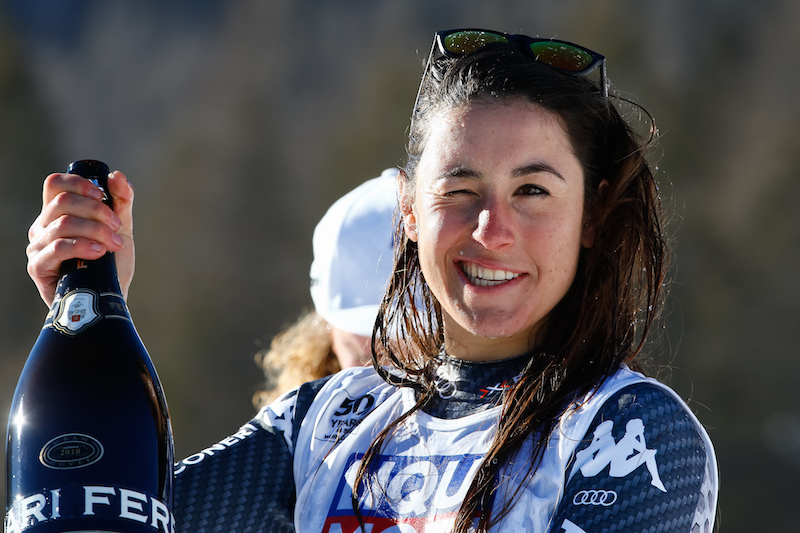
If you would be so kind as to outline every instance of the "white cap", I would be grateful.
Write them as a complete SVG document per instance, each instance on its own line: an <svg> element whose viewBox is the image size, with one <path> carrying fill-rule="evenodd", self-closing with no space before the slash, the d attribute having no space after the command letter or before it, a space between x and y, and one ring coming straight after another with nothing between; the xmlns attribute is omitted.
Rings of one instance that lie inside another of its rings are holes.
<svg viewBox="0 0 800 533"><path fill-rule="evenodd" d="M396 180L398 168L384 170L381 176L367 181L345 195L332 205L315 228L312 241L314 258L310 269L311 285L311 295L317 312L333 326L358 335L371 336L380 303L388 285L393 265L393 217L397 205Z"/></svg>

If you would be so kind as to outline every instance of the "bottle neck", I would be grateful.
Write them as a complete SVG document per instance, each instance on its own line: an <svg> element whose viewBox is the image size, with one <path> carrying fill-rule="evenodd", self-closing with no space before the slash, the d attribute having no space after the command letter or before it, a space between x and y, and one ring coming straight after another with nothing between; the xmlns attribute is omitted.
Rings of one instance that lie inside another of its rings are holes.
<svg viewBox="0 0 800 533"><path fill-rule="evenodd" d="M61 264L61 276L57 285L55 299L59 300L69 292L79 289L91 289L99 294L106 293L112 293L122 297L117 272L115 258L113 252L108 252L101 258L94 260L71 259Z"/></svg>

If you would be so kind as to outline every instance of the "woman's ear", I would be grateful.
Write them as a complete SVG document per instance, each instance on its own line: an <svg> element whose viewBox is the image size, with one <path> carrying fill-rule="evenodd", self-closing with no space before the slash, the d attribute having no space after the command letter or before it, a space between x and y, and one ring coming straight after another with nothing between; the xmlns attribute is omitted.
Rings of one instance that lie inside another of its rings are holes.
<svg viewBox="0 0 800 533"><path fill-rule="evenodd" d="M404 230L407 237L416 243L418 237L416 217L414 211L414 193L413 188L409 182L407 174L401 170L397 176L397 187L399 194L399 206L404 225Z"/></svg>
<svg viewBox="0 0 800 533"><path fill-rule="evenodd" d="M598 233L603 222L601 215L608 193L610 186L608 180L604 180L599 184L596 197L594 204L588 214L584 224L581 239L581 243L584 248L591 248L594 244Z"/></svg>

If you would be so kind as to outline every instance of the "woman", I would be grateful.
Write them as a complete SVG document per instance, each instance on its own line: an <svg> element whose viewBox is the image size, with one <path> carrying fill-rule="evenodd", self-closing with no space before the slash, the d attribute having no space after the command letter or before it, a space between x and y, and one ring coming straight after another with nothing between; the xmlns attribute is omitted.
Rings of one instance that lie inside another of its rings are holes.
<svg viewBox="0 0 800 533"><path fill-rule="evenodd" d="M667 254L656 185L640 144L616 110L617 99L608 95L603 56L572 44L476 29L437 33L412 116L407 165L398 178L401 211L395 269L373 333L386 366L351 369L301 387L281 397L230 438L181 462L176 469L175 515L181 531L473 531L595 532L599 531L709 531L714 522L717 490L716 464L710 439L686 405L667 387L634 371L663 296ZM46 208L32 231L30 271L37 280L38 264L55 264L58 253L36 253L73 234L46 229L56 214L95 220L60 226L82 228L76 247L120 249L108 237L116 231L102 210ZM45 200L58 197L53 188L78 195L80 205L91 204L77 179L60 175L45 185Z"/></svg>

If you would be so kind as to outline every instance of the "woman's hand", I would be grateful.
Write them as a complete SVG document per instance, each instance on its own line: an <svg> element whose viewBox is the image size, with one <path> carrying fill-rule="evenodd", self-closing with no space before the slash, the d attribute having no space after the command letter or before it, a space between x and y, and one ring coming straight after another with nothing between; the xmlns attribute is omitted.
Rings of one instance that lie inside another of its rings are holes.
<svg viewBox="0 0 800 533"><path fill-rule="evenodd" d="M28 272L36 285L43 300L48 306L52 304L62 262L74 258L93 260L102 257L107 251L114 252L123 296L127 299L128 290L133 277L135 257L132 229L132 207L134 195L133 189L122 172L114 171L108 177L108 191L113 199L114 211L102 202L102 191L87 179L72 174L51 174L44 181L42 211L28 231L29 244L26 250L28 258Z"/></svg>

